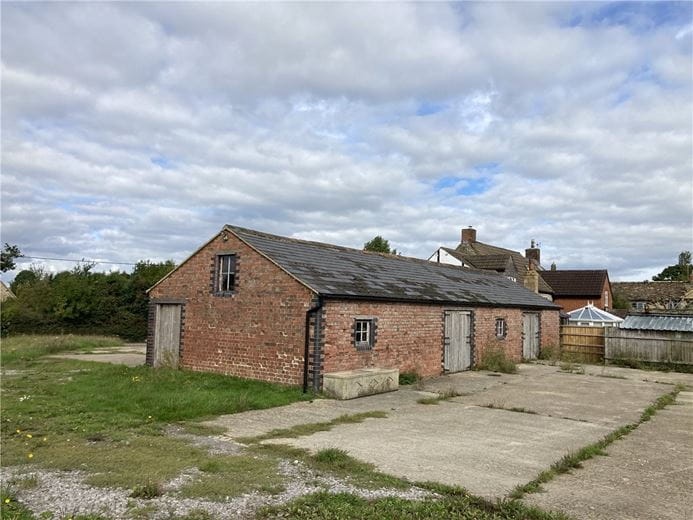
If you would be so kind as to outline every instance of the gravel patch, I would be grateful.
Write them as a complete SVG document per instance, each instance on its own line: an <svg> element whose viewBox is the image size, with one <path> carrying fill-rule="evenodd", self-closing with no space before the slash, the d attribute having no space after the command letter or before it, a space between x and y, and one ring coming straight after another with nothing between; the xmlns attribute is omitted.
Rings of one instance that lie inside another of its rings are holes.
<svg viewBox="0 0 693 520"><path fill-rule="evenodd" d="M243 446L231 440L227 437L221 436L213 436L197 435L186 432L181 426L172 425L166 428L165 433L170 436L175 438L184 440L196 447L207 450L210 455L236 455L241 453Z"/></svg>
<svg viewBox="0 0 693 520"><path fill-rule="evenodd" d="M196 469L188 469L164 486L165 495L151 499L130 498L130 490L119 488L108 488L96 487L85 484L86 473L77 471L70 472L43 470L27 472L25 467L2 468L0 476L3 482L34 476L39 480L36 488L16 490L18 499L36 515L48 512L60 518L77 515L98 514L116 520L131 518L138 509L146 509L148 518L155 520L185 515L196 510L205 510L215 519L224 520L252 518L258 509L264 506L279 506L301 496L322 491L334 493L350 493L366 499L389 497L417 500L437 496L433 493L416 487L406 490L400 490L384 488L371 490L359 488L334 477L318 475L298 461L281 460L278 471L289 480L285 490L279 494L269 495L256 492L250 493L221 502L177 496L176 491L180 486L195 479L200 471Z"/></svg>

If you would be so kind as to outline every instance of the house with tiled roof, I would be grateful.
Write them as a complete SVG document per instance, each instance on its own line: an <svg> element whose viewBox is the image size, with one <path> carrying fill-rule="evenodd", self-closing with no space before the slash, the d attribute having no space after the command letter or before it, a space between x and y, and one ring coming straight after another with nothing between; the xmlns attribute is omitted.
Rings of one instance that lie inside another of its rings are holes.
<svg viewBox="0 0 693 520"><path fill-rule="evenodd" d="M643 282L613 282L613 293L621 300L626 301L630 310L642 312L657 313L668 313L674 311L688 313L693 313L693 282L671 281L647 281Z"/></svg>
<svg viewBox="0 0 693 520"><path fill-rule="evenodd" d="M533 239L523 255L519 252L477 241L477 232L473 227L462 228L460 244L454 249L441 247L429 257L429 261L449 264L499 273L563 307L563 311L568 312L589 305L606 310L610 310L613 300L607 270L557 270L553 265L551 270L545 270L541 264L540 249Z"/></svg>
<svg viewBox="0 0 693 520"><path fill-rule="evenodd" d="M551 301L553 297L553 289L545 281L542 276L543 269L540 262L540 250L533 241L524 256L519 252L477 241L477 231L473 228L462 228L460 244L454 249L446 247L440 247L429 257L429 261L460 266L470 268L496 272L519 284L526 286L543 297ZM532 274L526 282L527 275L529 270L536 271L536 275ZM534 283L537 287L531 287Z"/></svg>
<svg viewBox="0 0 693 520"><path fill-rule="evenodd" d="M427 376L466 370L478 364L488 349L501 349L513 361L536 358L541 348L559 344L559 307L498 273L432 263L424 260L371 252L268 234L233 226L226 226L149 290L150 306L146 362L151 365L169 365L289 384L302 384L320 390L325 375L367 369L392 369Z"/></svg>
<svg viewBox="0 0 693 520"><path fill-rule="evenodd" d="M613 298L611 286L607 270L562 270L553 269L542 271L541 276L552 288L554 292L554 302L562 306L565 313L589 305L605 310L610 310L613 305Z"/></svg>

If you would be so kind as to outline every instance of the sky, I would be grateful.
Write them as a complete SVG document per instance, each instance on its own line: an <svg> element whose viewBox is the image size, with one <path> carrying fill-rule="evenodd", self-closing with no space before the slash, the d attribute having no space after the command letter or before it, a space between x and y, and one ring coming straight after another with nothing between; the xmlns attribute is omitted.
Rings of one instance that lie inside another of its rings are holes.
<svg viewBox="0 0 693 520"><path fill-rule="evenodd" d="M693 3L486 2L482 3L72 3L2 2L2 241L17 245L28 256L134 262L145 259L181 261L228 223L292 237L356 247L380 234L404 255L426 258L440 246L456 247L463 227L474 226L482 242L524 251L532 238L540 243L543 264L565 269L608 268L612 280L645 280L676 261L679 251L693 249ZM73 268L70 262L19 259L18 270L37 263L52 271ZM103 263L97 269L124 269L128 266ZM18 271L3 274L6 282Z"/></svg>

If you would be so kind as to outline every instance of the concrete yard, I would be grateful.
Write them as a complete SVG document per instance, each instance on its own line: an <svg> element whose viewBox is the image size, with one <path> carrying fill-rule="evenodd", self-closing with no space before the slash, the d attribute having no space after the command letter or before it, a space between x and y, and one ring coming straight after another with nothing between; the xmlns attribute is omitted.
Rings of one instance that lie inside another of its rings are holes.
<svg viewBox="0 0 693 520"><path fill-rule="evenodd" d="M612 444L608 449L608 457L599 457L586 461L581 469L570 474L561 475L544 486L546 492L527 495L526 502L548 510L565 511L578 518L621 520L647 518L667 520L676 520L693 517L693 392L683 392L678 396L677 404L658 412L654 419L645 423L625 438Z"/></svg>
<svg viewBox="0 0 693 520"><path fill-rule="evenodd" d="M490 498L505 497L517 484L525 484L568 452L596 441L620 426L637 421L642 411L659 396L672 391L674 381L693 385L693 375L586 366L586 374L565 373L555 366L525 364L516 375L491 375L486 372L467 372L432 379L421 385L401 387L399 391L347 401L320 400L293 404L285 407L219 417L210 423L227 428L227 435L232 438L256 436L274 429L334 419L341 415L376 410L387 412L387 417L368 419L361 423L342 425L304 437L266 441L288 444L314 451L329 447L343 448L356 458L375 464L380 470L415 481L431 480L464 487L475 494ZM678 408L673 407L657 414L641 431L652 429L662 442L691 444L690 439L677 438L664 423L668 414L678 414ZM454 392L461 395L435 405L417 404L419 398L434 395L430 392ZM676 462L671 468L680 468L683 452L654 447L658 459L672 457ZM675 473L678 485L693 488L693 476L686 470ZM634 479L635 467L624 464L622 471L615 462L619 479ZM617 457L599 457L588 464L597 465ZM587 491L584 496L575 500L591 503ZM575 478L580 478L584 470L577 470ZM632 487L641 497L645 491ZM668 476L659 475L665 483ZM555 504L562 504L559 495Z"/></svg>

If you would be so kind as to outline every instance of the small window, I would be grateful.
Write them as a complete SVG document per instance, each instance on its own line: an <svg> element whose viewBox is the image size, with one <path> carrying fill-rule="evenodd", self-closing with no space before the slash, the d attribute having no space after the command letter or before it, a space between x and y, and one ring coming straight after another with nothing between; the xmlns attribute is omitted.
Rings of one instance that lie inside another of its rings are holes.
<svg viewBox="0 0 693 520"><path fill-rule="evenodd" d="M236 255L229 254L227 255L218 255L216 268L217 274L215 282L215 292L222 293L228 293L234 290L235 281Z"/></svg>
<svg viewBox="0 0 693 520"><path fill-rule="evenodd" d="M637 301L632 303L632 307L637 310L639 311L643 311L645 310L646 302L641 301Z"/></svg>
<svg viewBox="0 0 693 520"><path fill-rule="evenodd" d="M496 337L500 339L504 339L505 338L507 333L507 329L506 320L503 318L497 318L495 323L495 327Z"/></svg>
<svg viewBox="0 0 693 520"><path fill-rule="evenodd" d="M373 348L374 340L374 319L356 319L354 327L354 343L357 350L370 350Z"/></svg>
<svg viewBox="0 0 693 520"><path fill-rule="evenodd" d="M604 305L605 309L608 309L609 307L609 295L608 291L604 291Z"/></svg>

